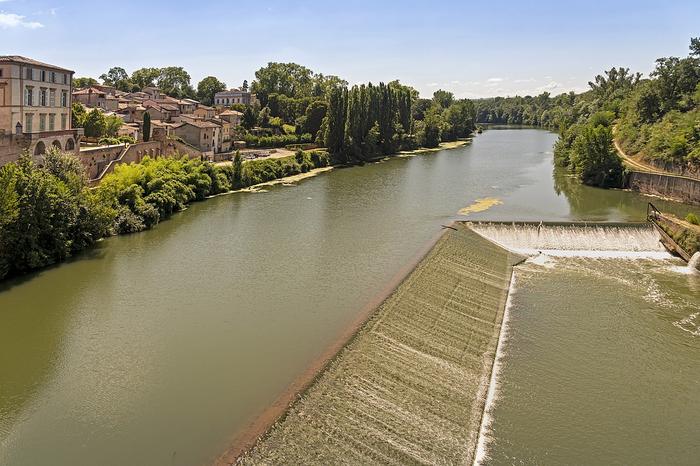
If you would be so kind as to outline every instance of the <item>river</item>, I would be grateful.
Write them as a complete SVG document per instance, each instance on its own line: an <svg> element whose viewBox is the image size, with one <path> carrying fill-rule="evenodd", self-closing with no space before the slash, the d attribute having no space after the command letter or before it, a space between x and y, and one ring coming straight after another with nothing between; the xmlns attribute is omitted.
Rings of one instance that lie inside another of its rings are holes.
<svg viewBox="0 0 700 466"><path fill-rule="evenodd" d="M635 193L587 188L551 168L554 133L536 129L489 129L463 148L332 171L291 187L277 186L267 192L226 195L196 204L148 232L111 238L71 261L0 285L0 464L14 466L43 464L160 465L206 464L223 452L233 439L342 333L359 312L444 224L461 209L482 198L498 198L502 203L469 218L536 220L643 220L648 198ZM659 208L685 215L689 208L672 202L654 201ZM691 349L685 357L697 358L697 340L688 332ZM495 411L494 434L498 436L498 415Z"/></svg>

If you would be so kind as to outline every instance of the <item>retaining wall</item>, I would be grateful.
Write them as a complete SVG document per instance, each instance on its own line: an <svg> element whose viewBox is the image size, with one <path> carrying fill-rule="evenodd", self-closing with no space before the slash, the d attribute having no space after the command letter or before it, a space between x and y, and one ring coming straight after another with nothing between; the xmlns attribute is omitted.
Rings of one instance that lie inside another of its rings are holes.
<svg viewBox="0 0 700 466"><path fill-rule="evenodd" d="M669 198L690 204L700 205L700 180L679 176L648 173L634 171L630 173L626 184L629 189L645 194L654 195Z"/></svg>

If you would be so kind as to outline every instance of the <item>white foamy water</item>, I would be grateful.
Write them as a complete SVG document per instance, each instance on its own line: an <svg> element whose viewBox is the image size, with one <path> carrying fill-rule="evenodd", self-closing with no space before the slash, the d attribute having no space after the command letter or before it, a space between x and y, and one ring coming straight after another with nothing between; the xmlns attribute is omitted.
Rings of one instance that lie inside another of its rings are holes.
<svg viewBox="0 0 700 466"><path fill-rule="evenodd" d="M482 420L479 432L478 441L473 463L474 466L483 464L488 458L488 449L491 438L491 428L493 421L492 410L498 394L498 377L500 373L504 356L503 346L507 336L512 305L512 296L515 291L516 279L516 273L515 269L512 273L503 317L491 375L483 412Z"/></svg>
<svg viewBox="0 0 700 466"><path fill-rule="evenodd" d="M613 225L586 225L504 224L477 223L471 226L476 232L510 250L530 255L541 253L559 257L590 257L613 258L667 258L669 255L659 240L659 236L652 226L640 225L621 226Z"/></svg>

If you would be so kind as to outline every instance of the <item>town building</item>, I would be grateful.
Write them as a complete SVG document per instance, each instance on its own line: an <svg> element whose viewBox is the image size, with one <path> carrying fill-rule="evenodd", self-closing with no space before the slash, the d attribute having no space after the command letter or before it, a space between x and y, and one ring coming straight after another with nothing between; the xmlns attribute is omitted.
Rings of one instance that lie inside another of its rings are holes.
<svg viewBox="0 0 700 466"><path fill-rule="evenodd" d="M227 110L222 112L217 116L220 118L227 121L232 124L235 128L236 126L240 126L242 119L244 113L233 110Z"/></svg>
<svg viewBox="0 0 700 466"><path fill-rule="evenodd" d="M214 108L203 105L200 104L194 111L193 114L194 115L201 118L205 119L209 119L213 118L216 114L216 112Z"/></svg>
<svg viewBox="0 0 700 466"><path fill-rule="evenodd" d="M214 106L223 106L227 107L236 104L252 105L255 101L255 95L248 91L246 91L236 88L226 91L215 93L214 102Z"/></svg>
<svg viewBox="0 0 700 466"><path fill-rule="evenodd" d="M65 151L78 153L79 148L79 139L82 134L82 129L72 129L71 123L72 85L73 71L20 56L0 56L0 165L17 160L22 151L28 151L35 156L42 156L51 145Z"/></svg>
<svg viewBox="0 0 700 466"><path fill-rule="evenodd" d="M172 127L172 134L180 138L188 144L203 152L214 152L218 147L218 134L220 130L220 126L212 122L199 119L190 119L186 118L176 125Z"/></svg>
<svg viewBox="0 0 700 466"><path fill-rule="evenodd" d="M77 90L72 93L73 100L80 103L89 108L98 108L112 112L119 110L119 98L114 95L104 91L97 87L93 86L88 88Z"/></svg>

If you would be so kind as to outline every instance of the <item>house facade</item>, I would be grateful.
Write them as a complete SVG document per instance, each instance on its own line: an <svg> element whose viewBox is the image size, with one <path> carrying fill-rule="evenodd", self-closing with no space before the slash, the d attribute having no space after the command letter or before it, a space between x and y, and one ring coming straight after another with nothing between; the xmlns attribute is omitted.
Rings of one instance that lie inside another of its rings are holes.
<svg viewBox="0 0 700 466"><path fill-rule="evenodd" d="M83 88L72 93L73 100L80 103L89 108L100 108L106 111L115 112L119 109L119 99L114 95L104 91L96 87Z"/></svg>
<svg viewBox="0 0 700 466"><path fill-rule="evenodd" d="M82 134L82 129L72 129L71 123L72 85L73 71L20 56L0 56L0 165L16 160L25 149L37 156L43 155L49 147L53 146L65 151L78 153L79 148L79 138Z"/></svg>
<svg viewBox="0 0 700 466"><path fill-rule="evenodd" d="M185 142L203 152L212 152L218 149L218 139L220 128L217 124L199 119L186 119L172 128L172 133L176 136L182 138Z"/></svg>
<svg viewBox="0 0 700 466"><path fill-rule="evenodd" d="M214 99L214 106L227 107L234 104L252 105L255 100L255 95L250 92L235 88L225 91L216 93Z"/></svg>

